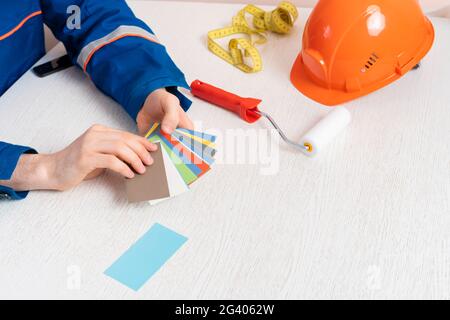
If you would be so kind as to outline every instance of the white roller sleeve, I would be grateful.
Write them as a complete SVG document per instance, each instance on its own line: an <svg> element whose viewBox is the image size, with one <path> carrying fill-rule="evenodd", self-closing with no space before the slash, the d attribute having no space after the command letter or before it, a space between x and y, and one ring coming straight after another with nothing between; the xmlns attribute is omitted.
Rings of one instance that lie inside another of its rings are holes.
<svg viewBox="0 0 450 320"><path fill-rule="evenodd" d="M331 112L304 135L301 141L301 144L312 147L312 150L308 152L306 150L305 153L310 156L314 156L318 153L322 151L342 130L348 126L351 121L351 114L346 108L342 107L335 107Z"/></svg>

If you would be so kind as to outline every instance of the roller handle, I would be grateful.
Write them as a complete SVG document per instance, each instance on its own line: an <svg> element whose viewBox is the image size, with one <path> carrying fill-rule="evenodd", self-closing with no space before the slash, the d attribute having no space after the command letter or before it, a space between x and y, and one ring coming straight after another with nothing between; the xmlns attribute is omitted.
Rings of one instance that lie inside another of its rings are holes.
<svg viewBox="0 0 450 320"><path fill-rule="evenodd" d="M260 119L261 115L259 113L258 106L263 100L252 98L244 98L208 84L199 80L194 80L191 85L191 91L193 95L203 100L225 109L234 113L244 120L249 123L253 123Z"/></svg>

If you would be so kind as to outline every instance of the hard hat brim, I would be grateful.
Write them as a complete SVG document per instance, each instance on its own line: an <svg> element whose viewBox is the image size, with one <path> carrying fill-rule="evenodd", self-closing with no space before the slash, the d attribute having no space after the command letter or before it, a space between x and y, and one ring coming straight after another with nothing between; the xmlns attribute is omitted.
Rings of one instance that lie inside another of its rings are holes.
<svg viewBox="0 0 450 320"><path fill-rule="evenodd" d="M400 78L418 64L425 56L431 48L434 41L434 29L430 21L426 18L429 35L426 41L418 51L414 58L410 61L402 74L395 72L390 76L381 81L357 91L351 92L344 91L323 87L315 82L308 76L308 72L302 58L302 52L298 55L291 71L290 77L291 81L295 88L307 97L317 102L327 106L336 106L369 94L390 84Z"/></svg>
<svg viewBox="0 0 450 320"><path fill-rule="evenodd" d="M349 93L331 89L325 88L317 84L310 79L307 74L307 70L303 62L302 56L303 55L299 54L292 68L290 77L291 81L295 88L307 97L315 101L324 105L331 106L335 106L352 100L362 95L361 91L354 93Z"/></svg>

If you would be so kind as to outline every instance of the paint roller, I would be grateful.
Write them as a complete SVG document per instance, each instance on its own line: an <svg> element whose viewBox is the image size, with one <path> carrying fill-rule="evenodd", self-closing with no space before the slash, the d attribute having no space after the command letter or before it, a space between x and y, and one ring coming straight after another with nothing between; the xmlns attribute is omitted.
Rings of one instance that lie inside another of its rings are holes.
<svg viewBox="0 0 450 320"><path fill-rule="evenodd" d="M257 109L262 100L253 98L244 98L196 79L191 85L191 91L193 95L201 99L237 114L245 121L249 123L253 123L257 121L262 117L266 118L274 127L286 143L295 148L300 150L309 156L314 156L325 148L341 131L348 126L351 121L351 114L345 107L336 107L301 138L300 142L296 142L288 138L273 118L268 114Z"/></svg>

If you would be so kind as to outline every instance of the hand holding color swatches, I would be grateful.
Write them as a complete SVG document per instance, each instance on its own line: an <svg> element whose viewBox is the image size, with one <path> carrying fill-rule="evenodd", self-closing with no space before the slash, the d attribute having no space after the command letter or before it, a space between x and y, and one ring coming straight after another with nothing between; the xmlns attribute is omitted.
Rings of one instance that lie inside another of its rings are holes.
<svg viewBox="0 0 450 320"><path fill-rule="evenodd" d="M181 194L189 190L190 185L204 174L210 170L211 166L214 162L214 157L216 152L215 145L216 137L208 134L180 128L175 130L171 135L162 132L159 124L154 124L145 137L158 145L159 149L152 154L155 163L146 169L148 170L142 175L137 175L135 178L126 180L127 197L130 202L138 202L147 201L154 204Z"/></svg>

